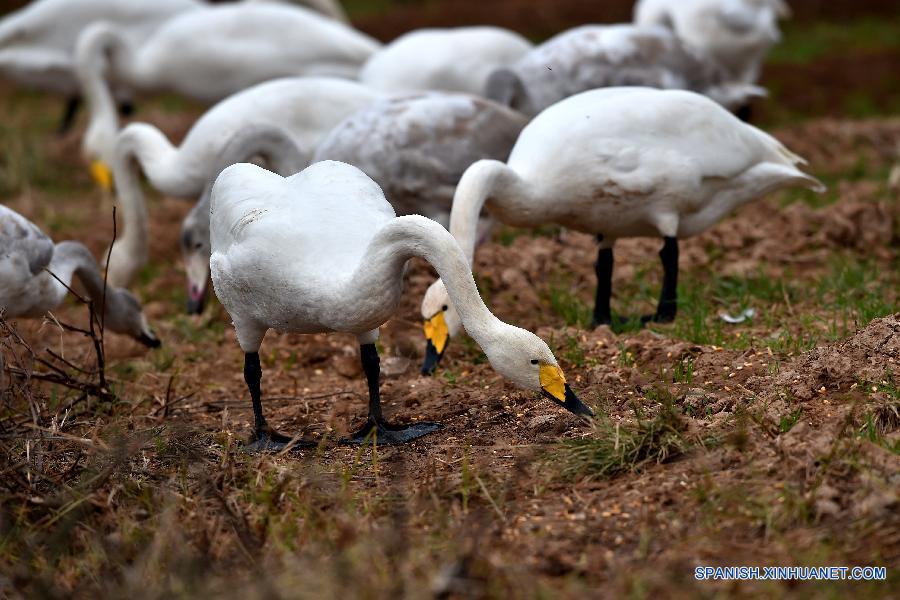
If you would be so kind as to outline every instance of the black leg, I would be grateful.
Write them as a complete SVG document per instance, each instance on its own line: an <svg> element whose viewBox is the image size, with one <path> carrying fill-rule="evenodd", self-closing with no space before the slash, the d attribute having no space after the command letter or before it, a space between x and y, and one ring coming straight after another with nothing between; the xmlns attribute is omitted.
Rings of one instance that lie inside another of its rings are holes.
<svg viewBox="0 0 900 600"><path fill-rule="evenodd" d="M249 452L267 452L283 450L290 442L292 438L279 433L269 427L263 415L261 400L261 382L262 374L259 353L245 353L244 372L244 378L251 395L254 415L254 431L250 441L245 448ZM293 446L298 447L307 447L316 446L315 442L311 442L303 440L297 440Z"/></svg>
<svg viewBox="0 0 900 600"><path fill-rule="evenodd" d="M363 427L342 441L342 443L357 444L370 443L374 441L379 445L390 445L406 443L442 428L440 424L427 422L417 423L405 428L392 426L384 420L381 407L379 383L380 369L380 360L375 344L363 344L360 348L362 365L367 381L369 396L369 412L367 421Z"/></svg>
<svg viewBox="0 0 900 600"><path fill-rule="evenodd" d="M659 253L664 272L662 289L656 314L652 320L657 322L668 323L674 321L677 310L677 291L679 248L677 237L665 237L663 247Z"/></svg>
<svg viewBox="0 0 900 600"><path fill-rule="evenodd" d="M595 271L597 279L597 283L595 303L592 326L595 327L599 325L611 325L612 321L610 304L611 296L612 277L614 264L614 260L613 249L601 247L598 252L598 257L595 266ZM602 241L602 236L598 236L599 240Z"/></svg>
<svg viewBox="0 0 900 600"><path fill-rule="evenodd" d="M81 103L81 98L78 96L71 96L66 102L62 118L57 131L58 135L64 135L70 131L73 125Z"/></svg>
<svg viewBox="0 0 900 600"><path fill-rule="evenodd" d="M133 103L130 99L120 101L118 108L119 115L124 118L127 118L133 116L135 112L135 107Z"/></svg>

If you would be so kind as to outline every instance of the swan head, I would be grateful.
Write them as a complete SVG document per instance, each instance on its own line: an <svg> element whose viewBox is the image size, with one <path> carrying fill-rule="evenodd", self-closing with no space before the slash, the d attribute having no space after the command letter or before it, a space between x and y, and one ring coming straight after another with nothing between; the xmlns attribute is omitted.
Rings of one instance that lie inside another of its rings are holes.
<svg viewBox="0 0 900 600"><path fill-rule="evenodd" d="M199 201L185 218L182 224L180 243L187 279L187 314L200 315L204 308L208 293L210 272L209 263L211 254L209 213L211 185L207 185Z"/></svg>
<svg viewBox="0 0 900 600"><path fill-rule="evenodd" d="M94 121L89 126L84 136L82 151L84 156L89 162L89 172L92 179L101 189L107 192L111 192L113 188L113 173L110 166L116 137L116 130L110 130L106 124Z"/></svg>
<svg viewBox="0 0 900 600"><path fill-rule="evenodd" d="M146 346L154 348L160 346L161 342L150 327L143 311L141 303L134 294L123 288L114 288L107 291L107 298L105 307L104 326L112 331L130 336Z"/></svg>
<svg viewBox="0 0 900 600"><path fill-rule="evenodd" d="M504 323L499 323L495 332L487 338L482 347L492 367L503 376L522 388L534 391L539 391L550 400L576 415L590 417L595 413L577 397L568 384L562 371L547 344L536 335L526 330Z"/></svg>
<svg viewBox="0 0 900 600"><path fill-rule="evenodd" d="M503 67L495 70L490 74L485 87L485 97L489 99L527 115L536 115L539 111L532 101L522 77L510 68Z"/></svg>
<svg viewBox="0 0 900 600"><path fill-rule="evenodd" d="M424 322L424 330L426 341L425 357L421 371L423 375L431 375L437 367L451 338L458 336L462 329L461 321L457 312L450 301L446 288L441 280L437 280L429 287L422 302L421 311Z"/></svg>

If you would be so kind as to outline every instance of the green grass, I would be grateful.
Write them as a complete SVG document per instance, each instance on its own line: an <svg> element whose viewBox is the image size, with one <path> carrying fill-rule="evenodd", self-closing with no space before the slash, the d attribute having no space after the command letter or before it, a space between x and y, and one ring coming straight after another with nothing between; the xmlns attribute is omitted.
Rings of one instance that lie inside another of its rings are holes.
<svg viewBox="0 0 900 600"><path fill-rule="evenodd" d="M788 22L783 25L784 33L782 41L774 47L769 56L769 62L776 64L808 64L831 54L839 54L848 50L872 50L900 48L900 18L882 18L868 17L842 22L829 22L825 21L808 24L795 24Z"/></svg>
<svg viewBox="0 0 900 600"><path fill-rule="evenodd" d="M605 413L599 412L595 418L591 435L587 437L564 441L552 457L560 476L570 479L586 478L597 479L608 479L624 473L637 471L647 465L662 463L687 451L694 444L685 436L686 424L669 395L661 392L662 402L657 414L651 418L644 418L640 409L635 406L635 422L616 423Z"/></svg>

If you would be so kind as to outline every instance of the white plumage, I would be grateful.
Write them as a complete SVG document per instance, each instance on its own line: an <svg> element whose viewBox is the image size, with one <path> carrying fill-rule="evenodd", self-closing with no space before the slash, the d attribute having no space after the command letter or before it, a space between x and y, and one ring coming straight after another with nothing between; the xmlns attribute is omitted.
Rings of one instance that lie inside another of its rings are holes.
<svg viewBox="0 0 900 600"><path fill-rule="evenodd" d="M532 116L566 97L596 88L623 86L643 86L664 89L685 89L704 94L730 109L744 105L750 97L764 95L764 89L731 79L731 75L715 61L688 47L669 29L653 26L615 25L609 26L587 25L563 32L535 48L509 67L496 70L488 80L485 96Z"/></svg>
<svg viewBox="0 0 900 600"><path fill-rule="evenodd" d="M477 220L485 204L491 215L506 224L531 227L550 222L603 237L597 271L599 283L595 321L610 323L608 287L612 272L612 246L617 238L635 236L662 236L666 241L662 256L666 276L656 320L669 320L675 316L677 269L677 239L692 236L706 230L734 209L779 188L794 185L821 191L821 183L795 167L804 162L769 135L744 123L706 97L684 91L663 91L644 88L608 88L575 95L543 111L523 130L507 162L481 161L471 166L461 180L454 199L450 229L471 261L475 245ZM458 320L452 310L442 311L450 302L441 282L436 282L425 296L421 312L427 320L439 314L446 318L452 336L458 329Z"/></svg>
<svg viewBox="0 0 900 600"><path fill-rule="evenodd" d="M73 67L76 42L81 32L93 22L102 20L114 24L130 44L140 44L162 23L176 14L200 8L203 4L195 0L161 0L145 1L123 0L39 0L6 16L0 23L0 75L26 86L69 95L77 94L78 86Z"/></svg>
<svg viewBox="0 0 900 600"><path fill-rule="evenodd" d="M204 101L213 102L258 83L285 76L329 75L354 78L367 58L378 49L379 44L367 36L343 24L307 9L273 3L252 3L211 7L202 11L188 13L169 20L141 45L133 46L111 24L95 23L82 34L77 46L76 66L82 90L90 105L90 123L84 141L85 152L92 157L107 157L118 125L107 82L112 78L140 91L167 91Z"/></svg>
<svg viewBox="0 0 900 600"><path fill-rule="evenodd" d="M227 98L210 109L195 123L179 147L174 147L159 129L146 124L131 124L118 135L111 164L124 227L115 244L108 264L110 281L118 285L127 285L146 261L148 243L147 216L139 175L143 171L152 187L167 195L185 198L196 198L218 173L219 155L236 134L247 128L263 127L280 129L288 140L307 160L322 137L344 117L380 98L379 94L355 82L331 78L301 77L282 79L263 83ZM303 166L292 159L281 169L286 175Z"/></svg>
<svg viewBox="0 0 900 600"><path fill-rule="evenodd" d="M781 35L778 26L778 18L789 16L789 10L784 0L639 0L634 9L634 22L639 25L661 25L669 27L689 46L717 61L730 72L735 80L751 84L757 81L762 63L769 49L780 40Z"/></svg>
<svg viewBox="0 0 900 600"><path fill-rule="evenodd" d="M512 64L532 48L531 43L517 33L495 27L461 27L448 29L420 29L401 36L374 54L361 69L359 76L361 82L383 91L402 92L432 90L453 91L482 95L489 74L496 68Z"/></svg>
<svg viewBox="0 0 900 600"><path fill-rule="evenodd" d="M462 251L449 233L435 222L420 216L397 217L377 184L358 169L340 162L324 161L286 179L250 164L233 165L222 172L213 187L210 217L212 252L210 266L215 293L232 317L241 349L245 352L245 374L256 412L256 448L265 449L280 441L266 427L259 402L259 372L258 351L268 329L299 333L344 332L355 334L362 345L363 364L370 387L370 423L354 438L359 441L374 428L382 441L404 442L435 429L393 431L381 421L378 400L377 353L373 354L379 327L393 315L399 304L407 260L415 256L423 257L439 271L466 327L485 352L495 369L525 389L552 391L556 400L574 411L590 412L564 385L564 379L549 348L533 334L497 320L482 302Z"/></svg>

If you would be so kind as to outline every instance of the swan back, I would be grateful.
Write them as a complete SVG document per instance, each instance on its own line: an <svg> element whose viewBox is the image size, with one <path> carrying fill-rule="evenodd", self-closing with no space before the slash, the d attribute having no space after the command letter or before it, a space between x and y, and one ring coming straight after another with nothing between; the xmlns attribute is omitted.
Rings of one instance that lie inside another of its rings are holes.
<svg viewBox="0 0 900 600"><path fill-rule="evenodd" d="M461 27L446 29L420 29L401 36L372 56L363 67L359 75L361 82L383 91L400 92L435 90L464 92L481 95L490 72L499 67L512 64L532 48L532 44L518 34L498 27Z"/></svg>
<svg viewBox="0 0 900 600"><path fill-rule="evenodd" d="M137 84L152 88L168 88L201 100L213 101L253 84L275 78L296 75L331 75L354 78L361 65L380 47L376 41L350 27L306 8L275 3L241 3L214 7L198 13L190 13L173 18L157 30L138 51L132 76Z"/></svg>
<svg viewBox="0 0 900 600"><path fill-rule="evenodd" d="M575 95L548 108L526 126L511 153L508 165L519 173L534 173L556 167L570 169L598 164L632 178L645 178L646 184L670 176L675 165L691 166L691 174L707 178L731 178L761 161L791 166L803 162L771 136L743 122L708 98L688 91L627 87L594 90ZM667 168L655 172L649 168L654 159L667 162ZM579 178L591 178L588 171Z"/></svg>
<svg viewBox="0 0 900 600"><path fill-rule="evenodd" d="M350 115L332 130L317 147L312 161L333 160L345 162L360 168L380 185L398 214L421 214L433 218L448 215L454 191L464 171L473 163L481 159L505 160L527 119L517 112L485 99L460 93L432 92L399 96L378 101Z"/></svg>
<svg viewBox="0 0 900 600"><path fill-rule="evenodd" d="M210 219L213 262L217 255L254 262L245 266L261 272L290 273L299 281L331 281L353 273L363 256L370 241L382 226L394 218L395 214L377 184L356 168L338 162L326 161L314 165L291 177L284 178L251 164L238 164L225 169L217 179L212 191Z"/></svg>

